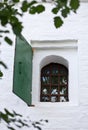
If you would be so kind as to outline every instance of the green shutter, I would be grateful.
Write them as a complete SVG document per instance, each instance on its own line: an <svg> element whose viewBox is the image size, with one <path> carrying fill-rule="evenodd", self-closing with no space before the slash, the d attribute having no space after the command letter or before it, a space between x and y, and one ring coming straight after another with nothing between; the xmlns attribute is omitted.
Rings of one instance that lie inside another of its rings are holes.
<svg viewBox="0 0 88 130"><path fill-rule="evenodd" d="M23 37L24 36L20 36L16 38L16 44L15 53L14 66L14 70L13 85L13 92L24 101L29 105L31 105L31 100L32 96L31 98L32 94L31 96L32 86L32 49L30 45Z"/></svg>

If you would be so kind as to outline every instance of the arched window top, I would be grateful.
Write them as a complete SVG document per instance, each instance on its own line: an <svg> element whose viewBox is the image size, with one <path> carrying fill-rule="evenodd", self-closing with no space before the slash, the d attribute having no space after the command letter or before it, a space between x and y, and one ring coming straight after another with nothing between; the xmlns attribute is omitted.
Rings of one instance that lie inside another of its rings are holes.
<svg viewBox="0 0 88 130"><path fill-rule="evenodd" d="M46 74L47 75L51 73L52 74L57 74L55 75L62 74L68 74L68 70L64 65L57 63L51 63L47 65L42 68L41 72L42 74Z"/></svg>
<svg viewBox="0 0 88 130"><path fill-rule="evenodd" d="M41 69L41 94L40 101L45 102L64 102L68 101L68 70L64 65L57 63L51 63L45 66Z"/></svg>
<svg viewBox="0 0 88 130"><path fill-rule="evenodd" d="M40 67L41 69L46 66L50 64L51 63L56 63L61 64L67 68L68 68L69 64L67 60L64 58L60 56L52 55L48 55L50 56L45 56L47 57L43 58L40 64Z"/></svg>

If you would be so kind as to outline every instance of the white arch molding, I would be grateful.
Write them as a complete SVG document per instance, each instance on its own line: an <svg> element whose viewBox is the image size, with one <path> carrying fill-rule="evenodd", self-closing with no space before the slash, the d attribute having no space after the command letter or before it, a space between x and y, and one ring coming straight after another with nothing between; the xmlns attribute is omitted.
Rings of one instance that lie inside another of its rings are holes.
<svg viewBox="0 0 88 130"><path fill-rule="evenodd" d="M55 63L59 63L63 65L68 68L69 68L69 64L67 60L64 58L60 56L54 55L51 55L44 57L42 61L40 63L40 69L41 69L46 65L52 62Z"/></svg>

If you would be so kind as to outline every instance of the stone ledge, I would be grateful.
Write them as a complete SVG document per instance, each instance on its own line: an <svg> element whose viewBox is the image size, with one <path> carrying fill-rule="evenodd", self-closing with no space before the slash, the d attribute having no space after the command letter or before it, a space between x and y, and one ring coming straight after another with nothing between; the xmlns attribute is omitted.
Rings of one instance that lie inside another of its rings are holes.
<svg viewBox="0 0 88 130"><path fill-rule="evenodd" d="M31 42L32 48L37 49L49 49L54 48L52 49L63 48L77 48L78 47L77 42L78 44L78 40L74 39L67 39L65 40L32 40Z"/></svg>

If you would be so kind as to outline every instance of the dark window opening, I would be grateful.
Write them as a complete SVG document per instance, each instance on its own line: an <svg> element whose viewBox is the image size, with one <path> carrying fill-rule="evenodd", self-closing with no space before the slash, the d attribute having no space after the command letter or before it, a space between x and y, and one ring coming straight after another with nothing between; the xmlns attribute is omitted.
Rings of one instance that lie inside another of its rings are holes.
<svg viewBox="0 0 88 130"><path fill-rule="evenodd" d="M43 102L67 102L68 100L68 69L63 65L56 63L51 63L42 68L41 73L41 86L40 101Z"/></svg>

